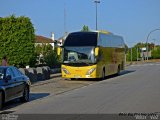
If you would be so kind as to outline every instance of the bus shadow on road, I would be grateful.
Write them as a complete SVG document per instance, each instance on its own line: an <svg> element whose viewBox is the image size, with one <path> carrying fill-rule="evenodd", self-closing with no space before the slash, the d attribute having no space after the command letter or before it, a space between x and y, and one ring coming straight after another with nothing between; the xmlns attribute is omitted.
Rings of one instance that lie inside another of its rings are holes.
<svg viewBox="0 0 160 120"><path fill-rule="evenodd" d="M6 113L7 115L7 112L11 113L15 111L6 111L10 109L24 104L24 103L21 102L20 99L16 99L11 101L10 101L4 104L2 111L0 111L0 115L1 114L5 113L4 114ZM49 93L30 93L30 98L29 102L25 102L27 103L32 102L32 101L44 98L50 95Z"/></svg>
<svg viewBox="0 0 160 120"><path fill-rule="evenodd" d="M120 72L118 76L120 76L132 73L136 71L137 70L122 70L124 71Z"/></svg>
<svg viewBox="0 0 160 120"><path fill-rule="evenodd" d="M111 79L109 78L114 78L128 74L135 72L137 70L124 70L122 71L118 74L111 75L104 78L106 79L103 80Z"/></svg>

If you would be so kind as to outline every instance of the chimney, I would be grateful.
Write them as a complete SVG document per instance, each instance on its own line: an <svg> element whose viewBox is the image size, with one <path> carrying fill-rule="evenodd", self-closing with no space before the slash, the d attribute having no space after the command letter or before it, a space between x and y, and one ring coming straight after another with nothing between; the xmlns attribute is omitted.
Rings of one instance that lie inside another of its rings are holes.
<svg viewBox="0 0 160 120"><path fill-rule="evenodd" d="M51 38L54 42L54 32L51 32Z"/></svg>
<svg viewBox="0 0 160 120"><path fill-rule="evenodd" d="M51 32L51 39L54 41L55 40L54 36L54 32ZM51 44L53 47L53 51L55 46L54 42L52 43Z"/></svg>

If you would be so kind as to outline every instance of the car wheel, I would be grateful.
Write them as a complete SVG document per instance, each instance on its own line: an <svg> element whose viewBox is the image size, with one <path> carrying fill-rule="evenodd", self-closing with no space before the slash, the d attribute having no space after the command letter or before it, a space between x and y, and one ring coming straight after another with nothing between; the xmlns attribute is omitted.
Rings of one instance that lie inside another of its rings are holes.
<svg viewBox="0 0 160 120"><path fill-rule="evenodd" d="M27 85L24 89L23 94L23 96L20 100L23 102L28 102L29 100L29 92L30 94L29 87Z"/></svg>
<svg viewBox="0 0 160 120"><path fill-rule="evenodd" d="M2 92L0 92L0 93L0 111L2 108L3 103Z"/></svg>

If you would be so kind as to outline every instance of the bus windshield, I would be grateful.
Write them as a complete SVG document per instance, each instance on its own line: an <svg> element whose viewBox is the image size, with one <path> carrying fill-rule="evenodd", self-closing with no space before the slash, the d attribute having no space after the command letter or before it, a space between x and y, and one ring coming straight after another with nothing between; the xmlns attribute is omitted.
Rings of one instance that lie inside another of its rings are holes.
<svg viewBox="0 0 160 120"><path fill-rule="evenodd" d="M94 54L94 47L65 47L64 50L64 57L63 62L67 64L69 63L73 63L74 65L74 63L79 64L92 64L96 62Z"/></svg>

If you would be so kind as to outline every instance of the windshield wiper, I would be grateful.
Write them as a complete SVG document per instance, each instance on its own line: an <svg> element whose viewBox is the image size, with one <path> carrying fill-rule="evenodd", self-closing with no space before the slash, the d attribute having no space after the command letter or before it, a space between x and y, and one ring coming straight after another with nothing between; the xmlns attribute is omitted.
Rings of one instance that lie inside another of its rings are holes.
<svg viewBox="0 0 160 120"><path fill-rule="evenodd" d="M65 61L63 62L67 64L76 63L80 63L90 65L94 63L90 63L83 61L78 60L76 61Z"/></svg>
<svg viewBox="0 0 160 120"><path fill-rule="evenodd" d="M88 65L91 65L91 63L89 63L82 61L76 61L74 62L86 64Z"/></svg>

